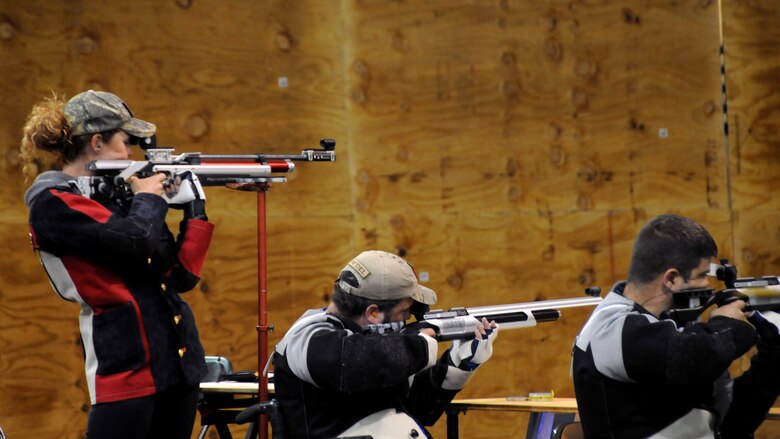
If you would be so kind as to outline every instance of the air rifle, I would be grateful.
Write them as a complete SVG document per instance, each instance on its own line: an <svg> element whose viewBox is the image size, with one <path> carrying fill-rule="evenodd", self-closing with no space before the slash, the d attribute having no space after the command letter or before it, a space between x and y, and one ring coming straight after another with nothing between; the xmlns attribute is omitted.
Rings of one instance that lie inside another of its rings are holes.
<svg viewBox="0 0 780 439"><path fill-rule="evenodd" d="M690 289L673 293L673 304L671 309L661 314L662 318L671 319L681 325L697 320L705 310L714 305L721 306L737 300L744 300L747 304L745 311L780 311L780 279L776 276L751 277L737 278L737 268L724 259L720 264L711 264L709 274L724 282L726 288L717 290L707 288L703 289Z"/></svg>
<svg viewBox="0 0 780 439"><path fill-rule="evenodd" d="M144 147L146 159L141 161L125 160L98 160L87 163L87 169L92 175L79 178L77 184L82 194L90 198L97 195L109 198L127 198L131 195L127 181L131 176L147 177L157 173L166 173L169 177L165 184L170 187L176 176L184 176L193 182L200 194L201 198L205 197L200 186L236 186L275 181L287 181L284 175L293 172L295 168L295 161L335 161L335 139L321 139L319 149L305 149L299 154L220 154L183 153L176 155L173 148ZM165 199L171 204L178 204L178 198L173 194ZM141 140L150 143L150 139Z"/></svg>
<svg viewBox="0 0 780 439"><path fill-rule="evenodd" d="M537 301L511 304L474 307L467 308L463 307L453 308L447 311L441 310L433 310L425 312L417 321L405 328L424 327L433 327L436 331L436 340L443 341L459 339L466 340L474 338L476 325L480 323L483 317L490 321L495 321L501 330L534 326L538 323L557 321L561 315L560 309L598 305L602 300L599 287L591 287L584 290L589 297ZM404 330L404 324L399 322L377 325L370 325L367 331L377 333L396 332Z"/></svg>

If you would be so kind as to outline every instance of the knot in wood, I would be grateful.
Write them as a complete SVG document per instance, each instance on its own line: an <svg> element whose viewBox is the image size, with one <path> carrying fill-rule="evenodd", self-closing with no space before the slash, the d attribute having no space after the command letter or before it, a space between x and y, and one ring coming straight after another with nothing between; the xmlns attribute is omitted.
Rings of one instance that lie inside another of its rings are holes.
<svg viewBox="0 0 780 439"><path fill-rule="evenodd" d="M16 33L16 29L13 24L7 21L0 22L0 39L5 40L10 40Z"/></svg>

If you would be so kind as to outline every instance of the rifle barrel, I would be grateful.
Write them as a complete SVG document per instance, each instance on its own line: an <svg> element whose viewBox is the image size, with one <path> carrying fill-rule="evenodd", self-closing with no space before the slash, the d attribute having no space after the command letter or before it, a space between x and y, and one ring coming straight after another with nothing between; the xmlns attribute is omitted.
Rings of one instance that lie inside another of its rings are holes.
<svg viewBox="0 0 780 439"><path fill-rule="evenodd" d="M206 162L211 161L247 161L256 162L279 161L335 161L335 154L333 151L311 150L306 150L300 154L206 154L192 154L187 157Z"/></svg>
<svg viewBox="0 0 780 439"><path fill-rule="evenodd" d="M518 312L530 312L546 310L555 310L565 308L589 306L594 306L599 304L603 300L599 297L583 297L581 298L559 299L501 305L496 305L466 308L467 313L478 318L485 317L489 319L493 316L505 315Z"/></svg>

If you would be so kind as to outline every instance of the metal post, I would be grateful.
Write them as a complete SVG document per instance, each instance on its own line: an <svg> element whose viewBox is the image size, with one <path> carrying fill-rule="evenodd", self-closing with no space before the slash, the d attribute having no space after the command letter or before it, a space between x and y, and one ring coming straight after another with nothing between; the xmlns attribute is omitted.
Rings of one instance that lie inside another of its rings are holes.
<svg viewBox="0 0 780 439"><path fill-rule="evenodd" d="M258 363L257 368L259 389L258 402L268 401L268 380L263 371L268 354L267 335L268 337L267 312L266 308L267 296L266 231L266 193L269 188L269 184L263 184L257 192L258 254L258 324L257 328L258 334ZM268 414L260 414L258 434L260 439L266 439L268 434Z"/></svg>

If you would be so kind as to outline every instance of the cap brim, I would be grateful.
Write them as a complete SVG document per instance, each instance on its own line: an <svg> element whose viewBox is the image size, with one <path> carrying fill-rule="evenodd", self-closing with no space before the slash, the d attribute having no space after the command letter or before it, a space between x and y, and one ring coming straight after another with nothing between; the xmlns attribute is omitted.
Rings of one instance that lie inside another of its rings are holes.
<svg viewBox="0 0 780 439"><path fill-rule="evenodd" d="M417 290L410 296L416 301L428 305L434 305L437 299L436 293L432 290L424 286L417 284Z"/></svg>
<svg viewBox="0 0 780 439"><path fill-rule="evenodd" d="M156 132L156 126L153 124L133 117L130 121L121 126L121 129L127 133L133 136L145 138L152 137Z"/></svg>

